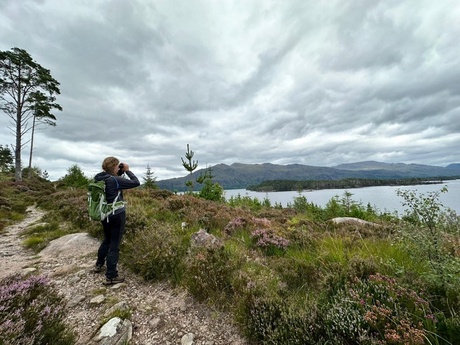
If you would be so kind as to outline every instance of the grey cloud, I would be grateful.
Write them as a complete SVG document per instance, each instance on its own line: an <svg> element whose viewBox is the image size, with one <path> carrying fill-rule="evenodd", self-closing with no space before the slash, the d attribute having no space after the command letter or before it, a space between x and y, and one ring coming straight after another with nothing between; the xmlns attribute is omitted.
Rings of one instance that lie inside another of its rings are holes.
<svg viewBox="0 0 460 345"><path fill-rule="evenodd" d="M184 156L186 144L190 144L201 166L232 162L328 165L371 159L389 162L410 162L442 165L460 160L454 148L460 145L459 57L455 47L460 28L456 23L455 13L460 7L455 1L447 0L446 4L428 1L356 1L218 2L206 1L198 3L129 1L101 1L66 3L50 0L43 2L25 1L5 1L6 8L0 15L0 44L2 51L17 46L24 48L61 83L61 94L58 100L65 110L57 115L57 127L44 130L37 139L36 161L48 165L59 174L66 164L77 163L92 171L98 170L104 154L116 154L133 163L136 169L143 171L148 163L161 174L158 179L184 175L180 160ZM0 127L1 141L12 140L10 133ZM0 116L0 126L5 123L4 117ZM64 148L61 152L48 145Z"/></svg>

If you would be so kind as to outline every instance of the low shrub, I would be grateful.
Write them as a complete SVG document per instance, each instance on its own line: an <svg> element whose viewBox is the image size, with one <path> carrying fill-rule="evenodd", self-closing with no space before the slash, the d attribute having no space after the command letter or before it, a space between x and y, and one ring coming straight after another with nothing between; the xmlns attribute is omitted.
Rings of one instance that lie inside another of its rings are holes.
<svg viewBox="0 0 460 345"><path fill-rule="evenodd" d="M47 280L42 277L32 276L25 279L14 277L8 277L0 281L0 345L19 345L23 344L38 345L45 344L66 345L75 344L76 338L74 334L66 328L64 321L65 317L62 299L52 287L47 284Z"/></svg>
<svg viewBox="0 0 460 345"><path fill-rule="evenodd" d="M294 345L315 344L324 344L328 343L324 337L320 317L314 300L310 300L304 295L292 295L288 298L284 299L284 303L281 305L279 318L276 323L276 327L265 342L269 344L290 344Z"/></svg>
<svg viewBox="0 0 460 345"><path fill-rule="evenodd" d="M315 300L310 299L306 293L288 293L286 285L275 272L261 265L252 263L246 265L236 281L237 291L235 298L235 316L248 338L262 344L321 344L326 343L321 335L322 331Z"/></svg>
<svg viewBox="0 0 460 345"><path fill-rule="evenodd" d="M345 342L364 344L424 344L428 338L432 342L438 340L436 333L436 317L430 309L429 302L413 290L400 286L396 280L376 273L365 280L357 280L353 283L347 285L335 295L325 307L324 312L325 325L332 338L341 338Z"/></svg>
<svg viewBox="0 0 460 345"><path fill-rule="evenodd" d="M250 261L246 263L242 266L234 280L235 295L234 314L237 321L248 336L253 339L260 339L259 334L263 334L265 329L269 327L271 317L266 315L266 311L259 315L253 312L254 305L260 300L265 300L276 299L278 296L278 291L283 288L282 281L276 273L268 267L262 263L258 263Z"/></svg>
<svg viewBox="0 0 460 345"><path fill-rule="evenodd" d="M235 255L231 255L224 247L214 248L201 248L197 247L190 250L185 260L185 268L183 280L185 285L193 295L202 301L207 300L213 304L224 306L228 304L234 292L233 279L241 264L241 259Z"/></svg>
<svg viewBox="0 0 460 345"><path fill-rule="evenodd" d="M225 225L224 229L224 233L227 235L232 235L237 231L245 229L249 223L249 220L243 217L239 216L231 220Z"/></svg>
<svg viewBox="0 0 460 345"><path fill-rule="evenodd" d="M280 255L284 254L290 242L282 236L277 235L273 229L269 228L259 228L251 232L252 237L254 242L254 246L262 249L266 255Z"/></svg>
<svg viewBox="0 0 460 345"><path fill-rule="evenodd" d="M437 329L438 335L447 341L451 344L460 344L460 315L458 315L458 308L452 317L447 317L442 313L437 313L436 318L438 322L437 325Z"/></svg>
<svg viewBox="0 0 460 345"><path fill-rule="evenodd" d="M282 280L287 286L290 291L302 291L307 292L312 290L321 289L325 282L324 272L320 268L316 261L309 260L303 257L299 256L286 255L285 257L281 257L273 258L271 265L277 272Z"/></svg>
<svg viewBox="0 0 460 345"><path fill-rule="evenodd" d="M178 220L185 222L189 225L190 228L203 228L210 232L217 231L222 232L228 223L233 219L240 215L240 212L226 205L219 202L214 202L193 196L194 195L175 195L167 199L167 210L176 214Z"/></svg>
<svg viewBox="0 0 460 345"><path fill-rule="evenodd" d="M50 213L56 213L53 218L57 221L65 220L70 222L71 226L75 228L75 229L87 231L93 223L88 215L87 208L87 197L86 190L80 189L75 189L71 190L60 190L51 195L44 196L38 201L38 205L43 208L50 211Z"/></svg>
<svg viewBox="0 0 460 345"><path fill-rule="evenodd" d="M123 254L121 257L125 265L130 268L136 273L140 274L144 279L151 280L156 280L167 279L174 283L178 283L181 278L183 270L183 260L187 252L190 236L186 234L178 232L172 225L161 223L156 221L152 221L143 230L126 235L126 239L122 247Z"/></svg>

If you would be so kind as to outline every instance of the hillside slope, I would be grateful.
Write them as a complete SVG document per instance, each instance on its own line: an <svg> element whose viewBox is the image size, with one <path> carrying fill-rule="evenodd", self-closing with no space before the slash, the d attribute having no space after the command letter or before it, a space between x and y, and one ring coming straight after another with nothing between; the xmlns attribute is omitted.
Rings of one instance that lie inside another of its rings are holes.
<svg viewBox="0 0 460 345"><path fill-rule="evenodd" d="M426 165L397 163L398 164L390 164L371 161L346 164L342 164L335 167L326 167L302 165L298 164L284 165L277 165L268 163L260 164L250 164L234 163L230 165L220 164L211 167L214 181L219 183L225 189L240 189L269 180L337 180L349 178L387 179L402 178L449 177L460 176L460 164L451 164L446 167L442 167ZM190 175L187 176L157 181L157 185L163 189L182 191L186 190L185 182L190 179ZM205 169L201 169L191 175L195 182L197 177L204 173ZM198 185L195 189L200 189Z"/></svg>

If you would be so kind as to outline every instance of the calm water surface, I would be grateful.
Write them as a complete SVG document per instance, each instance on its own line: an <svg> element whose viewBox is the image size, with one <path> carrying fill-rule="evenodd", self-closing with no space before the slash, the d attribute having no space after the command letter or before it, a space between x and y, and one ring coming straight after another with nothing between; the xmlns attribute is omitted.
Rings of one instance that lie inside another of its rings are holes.
<svg viewBox="0 0 460 345"><path fill-rule="evenodd" d="M361 202L364 206L369 203L381 212L388 212L392 213L396 211L401 214L405 211L402 205L403 199L397 196L396 192L398 189L403 190L415 190L419 193L427 194L429 192L439 191L443 186L447 186L449 192L441 193L440 200L445 207L448 207L460 214L460 180L452 180L446 181L441 184L427 185L403 186L388 186L370 187L350 189L332 189L312 191L303 191L300 195L306 196L307 200L319 206L324 207L331 198L335 196L343 197L345 191L352 193L352 199L357 202ZM225 190L225 196L227 200L234 196L248 196L252 198L257 198L262 201L266 198L270 199L271 204L280 203L284 208L288 204L292 204L295 197L299 196L299 192L258 192L248 191L244 189Z"/></svg>

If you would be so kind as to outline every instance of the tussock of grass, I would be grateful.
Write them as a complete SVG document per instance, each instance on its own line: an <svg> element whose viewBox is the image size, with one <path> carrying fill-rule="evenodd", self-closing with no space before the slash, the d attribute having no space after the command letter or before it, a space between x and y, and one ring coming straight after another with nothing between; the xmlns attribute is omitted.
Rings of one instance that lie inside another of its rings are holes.
<svg viewBox="0 0 460 345"><path fill-rule="evenodd" d="M51 224L47 224L32 226L25 230L22 234L28 237L22 242L26 247L32 249L36 252L38 252L45 248L48 243L53 240L61 237L69 233L60 227L58 223L52 223Z"/></svg>

